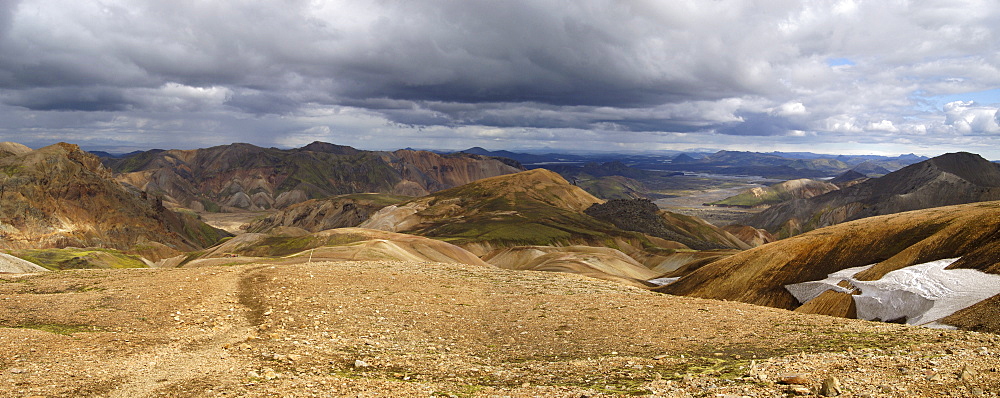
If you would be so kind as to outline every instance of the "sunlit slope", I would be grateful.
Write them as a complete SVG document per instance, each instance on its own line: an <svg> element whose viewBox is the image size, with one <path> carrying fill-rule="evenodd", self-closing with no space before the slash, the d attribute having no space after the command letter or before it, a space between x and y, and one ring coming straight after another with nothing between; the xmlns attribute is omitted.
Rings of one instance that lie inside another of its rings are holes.
<svg viewBox="0 0 1000 398"><path fill-rule="evenodd" d="M202 252L192 253L179 264L185 266L241 263L271 259L284 259L293 262L329 260L373 261L405 261L454 263L478 266L488 265L468 251L448 243L433 239L411 235L358 228L331 229L313 233L294 228L284 228L268 234L252 233L243 234Z"/></svg>
<svg viewBox="0 0 1000 398"><path fill-rule="evenodd" d="M772 206L792 199L805 199L821 195L839 189L837 185L828 182L806 179L795 179L764 187L755 187L739 194L716 202L708 203L711 205L750 208Z"/></svg>
<svg viewBox="0 0 1000 398"><path fill-rule="evenodd" d="M969 268L1000 275L1000 202L995 201L934 208L863 219L820 229L749 250L704 266L672 284L659 289L666 293L732 300L783 308L793 309L802 305L785 289L784 285L824 279L828 274L848 268L875 264L872 268L858 274L856 278L867 281L878 280L889 272L909 266L944 259L961 257L948 268ZM819 299L833 301L812 303L809 311L841 315L849 314L850 296L835 299L829 295Z"/></svg>
<svg viewBox="0 0 1000 398"><path fill-rule="evenodd" d="M140 253L150 258L173 255L181 251L195 250L211 245L227 234L206 225L190 214L176 213L165 208L158 199L128 188L112 179L112 173L103 167L99 159L71 144L61 143L31 151L9 143L0 152L0 198L0 249L34 249L74 247L100 247Z"/></svg>

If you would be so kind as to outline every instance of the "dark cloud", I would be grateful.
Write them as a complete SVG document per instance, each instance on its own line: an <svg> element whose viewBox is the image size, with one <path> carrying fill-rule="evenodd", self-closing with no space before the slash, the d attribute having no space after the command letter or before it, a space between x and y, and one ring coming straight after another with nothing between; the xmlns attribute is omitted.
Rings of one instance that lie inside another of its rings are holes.
<svg viewBox="0 0 1000 398"><path fill-rule="evenodd" d="M742 121L725 124L717 129L718 133L727 135L746 136L777 136L786 135L793 131L798 131L806 129L806 126L797 124L785 117L772 115L765 113L739 113Z"/></svg>
<svg viewBox="0 0 1000 398"><path fill-rule="evenodd" d="M125 111L133 108L133 104L127 100L121 91L113 88L93 87L62 87L58 88L42 88L16 91L9 95L0 96L0 100L7 105L21 107L37 111Z"/></svg>
<svg viewBox="0 0 1000 398"><path fill-rule="evenodd" d="M13 14L20 0L0 0L0 40L4 39L10 26Z"/></svg>
<svg viewBox="0 0 1000 398"><path fill-rule="evenodd" d="M287 114L291 113L299 108L301 103L292 99L287 96L280 93L264 92L251 92L247 93L238 93L230 97L224 104L238 109L243 112L250 113L255 115L278 114Z"/></svg>
<svg viewBox="0 0 1000 398"><path fill-rule="evenodd" d="M489 140L505 146L530 129L532 140L551 147L567 137L584 136L595 147L649 140L647 147L662 146L664 137L695 142L694 135L777 142L799 136L802 144L824 140L829 144L878 139L903 142L918 134L921 139L996 135L996 106L954 108L930 107L918 97L967 93L1000 87L1000 34L1000 6L986 2L961 5L843 0L805 3L793 1L750 2L740 1L613 2L593 0L474 1L430 0L415 2L264 0L90 2L63 0L0 0L0 101L11 130L68 120L62 111L109 113L127 126L85 119L59 130L93 138L118 128L132 133L109 136L108 140L136 140L155 126L177 135L176 127L211 130L216 136L266 144L338 136L340 131L388 145L420 145L405 129L413 127L439 135L436 142Z"/></svg>

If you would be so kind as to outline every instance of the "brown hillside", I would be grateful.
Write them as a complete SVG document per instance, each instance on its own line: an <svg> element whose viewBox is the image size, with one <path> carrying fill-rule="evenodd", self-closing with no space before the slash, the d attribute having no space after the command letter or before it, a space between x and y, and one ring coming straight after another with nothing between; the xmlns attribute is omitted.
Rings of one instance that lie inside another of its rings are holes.
<svg viewBox="0 0 1000 398"><path fill-rule="evenodd" d="M79 149L76 145L62 143L20 154L12 153L0 159L0 226L3 238L0 242L0 248L13 249L27 248L98 247L117 249L126 251L170 255L161 249L175 252L199 249L215 243L227 234L197 220L195 216L176 213L164 208L158 199L139 192L131 191L111 178L111 172L102 166L100 159Z"/></svg>
<svg viewBox="0 0 1000 398"><path fill-rule="evenodd" d="M732 225L723 226L722 229L736 237L751 247L756 247L775 241L776 239L773 235L765 230L754 228L749 226L732 224Z"/></svg>
<svg viewBox="0 0 1000 398"><path fill-rule="evenodd" d="M655 278L663 274L647 268L622 252L611 248L583 246L565 246L561 247L545 246L521 246L496 250L484 256L483 260L492 265L508 269L576 273L595 278L617 281L637 286L647 286L644 281Z"/></svg>
<svg viewBox="0 0 1000 398"><path fill-rule="evenodd" d="M847 268L875 264L872 268L855 276L861 280L877 280L888 272L912 265L947 258L963 257L949 268L972 268L991 273L1000 273L1000 217L1000 202L983 202L914 211L864 219L824 228L752 249L707 265L685 276L675 283L658 289L665 293L739 301L782 308L792 309L801 305L783 286L790 284L822 279L831 273ZM830 310L842 312L843 308Z"/></svg>

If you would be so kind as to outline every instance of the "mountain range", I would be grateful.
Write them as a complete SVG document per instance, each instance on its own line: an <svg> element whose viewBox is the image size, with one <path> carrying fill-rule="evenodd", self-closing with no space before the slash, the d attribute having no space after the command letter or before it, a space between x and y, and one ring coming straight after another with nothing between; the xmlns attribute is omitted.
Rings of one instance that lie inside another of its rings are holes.
<svg viewBox="0 0 1000 398"><path fill-rule="evenodd" d="M161 196L168 205L202 211L233 211L281 208L310 199L324 198L335 195L370 192L412 196L421 196L436 191L461 185L477 179L522 171L521 165L514 160L468 154L441 155L424 151L400 150L393 152L362 151L350 147L318 142L300 148L287 150L272 148L263 148L248 144L235 144L195 150L153 150L118 158L104 158L104 164L115 173L119 181L133 186L151 195Z"/></svg>
<svg viewBox="0 0 1000 398"><path fill-rule="evenodd" d="M994 200L1000 200L1000 166L972 153L950 153L908 166L886 175L810 198L790 200L771 207L747 219L746 224L767 230L781 237L789 236L842 222L875 216L948 205Z"/></svg>
<svg viewBox="0 0 1000 398"><path fill-rule="evenodd" d="M0 249L50 269L148 266L204 266L262 261L299 262L320 259L393 259L401 261L438 261L513 269L571 272L674 294L733 300L827 315L858 316L857 291L835 289L802 299L787 286L806 283L815 286L831 274L871 265L844 280L859 287L915 265L958 258L947 270L966 268L999 275L996 262L998 213L1000 197L1000 166L971 153L945 154L872 179L850 170L834 183L796 179L728 200L746 206L771 206L745 224L720 228L695 217L664 211L647 199L600 199L552 171L541 168L523 171L517 161L473 154L442 155L421 151L371 152L319 142L289 151L241 144L190 151L150 151L117 158L99 158L68 143L33 150L14 143L0 143ZM190 208L211 209L275 209L244 226L247 232L229 240L226 232L205 225ZM987 299L941 320L985 330L996 327L985 314L996 306ZM605 177L617 173L642 178L645 172L618 161L582 165L591 175ZM743 158L746 153L731 153L715 157Z"/></svg>

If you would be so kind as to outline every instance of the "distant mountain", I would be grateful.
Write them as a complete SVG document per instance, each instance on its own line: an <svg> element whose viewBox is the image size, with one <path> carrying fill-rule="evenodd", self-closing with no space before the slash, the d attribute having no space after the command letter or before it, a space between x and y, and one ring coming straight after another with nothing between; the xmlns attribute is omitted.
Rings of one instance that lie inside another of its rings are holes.
<svg viewBox="0 0 1000 398"><path fill-rule="evenodd" d="M852 169L845 172L832 179L827 181L828 182L836 185L841 188L844 188L851 185L855 185L869 179L869 176Z"/></svg>
<svg viewBox="0 0 1000 398"><path fill-rule="evenodd" d="M687 154L682 153L678 155L672 159L672 163L678 164L683 163L689 163L697 161L697 159Z"/></svg>
<svg viewBox="0 0 1000 398"><path fill-rule="evenodd" d="M440 155L424 151L401 150L393 152L372 152L327 143L315 142L302 148L287 150L259 147L248 144L234 144L194 150L153 150L119 159L105 159L105 164L119 174L117 178L152 195L161 196L169 205L193 209L215 211L256 210L286 207L306 200L344 194L372 192L416 196L464 184L482 178L519 172L524 169L514 160L469 154Z"/></svg>
<svg viewBox="0 0 1000 398"><path fill-rule="evenodd" d="M850 171L854 171L867 176L881 176L887 174L892 171L872 161L865 161L853 167Z"/></svg>
<svg viewBox="0 0 1000 398"><path fill-rule="evenodd" d="M193 215L174 212L165 208L159 199L142 192L131 190L114 180L111 172L102 165L100 159L72 144L61 143L32 151L13 144L0 145L0 248L7 249L37 249L73 247L99 247L143 254L152 259L207 247L228 234L202 223Z"/></svg>
<svg viewBox="0 0 1000 398"><path fill-rule="evenodd" d="M474 147L456 153L462 153L473 154L482 156L501 157L515 160L523 164L529 164L544 163L573 161L574 162L581 162L589 160L585 156L565 154L556 154L552 153L546 154L537 154L521 153L504 150L492 151L479 147Z"/></svg>
<svg viewBox="0 0 1000 398"><path fill-rule="evenodd" d="M708 203L708 205L730 207L753 208L770 206L794 199L806 199L840 189L834 183L805 179L798 179L783 182L766 187L755 187L736 195L719 201Z"/></svg>
<svg viewBox="0 0 1000 398"><path fill-rule="evenodd" d="M550 164L542 166L546 169L557 172L569 181L601 199L622 199L649 198L653 195L643 182L662 177L664 173L645 170L629 166L618 160L606 162L587 162L583 164Z"/></svg>
<svg viewBox="0 0 1000 398"><path fill-rule="evenodd" d="M818 290L801 301L786 287L793 284L823 280L833 273L874 264L871 268L859 268L853 278L860 281L877 281L893 271L938 260L958 258L947 270L975 269L990 275L1000 275L1000 222L1000 200L933 208L867 218L820 229L758 247L708 264L657 290L671 294L739 301L806 312L849 317L855 317L862 309L872 314L875 304L863 297L859 282L853 286L836 278L825 285L814 283ZM893 304L891 308L885 308L880 320L915 319L916 314L931 308L934 300L955 298L981 288L971 280L963 282L968 289L941 294L945 281L928 281L935 286L922 289L915 285L920 278L911 276L906 285L897 288L918 290L886 292L881 302ZM1000 332L1000 320L995 316L1000 310L1000 296L995 296L945 318L942 322L969 329ZM956 154L930 160L934 167L959 172L953 166L963 168L970 164L979 164L968 154ZM984 176L983 184L993 181L997 176ZM931 165L915 165L920 170ZM929 291L931 297L918 296ZM867 300L863 309L859 300ZM976 303L967 299L965 306Z"/></svg>
<svg viewBox="0 0 1000 398"><path fill-rule="evenodd" d="M102 151L88 151L92 154L101 158L107 158L118 159L127 157L139 154L145 151L135 151L123 154L119 154Z"/></svg>
<svg viewBox="0 0 1000 398"><path fill-rule="evenodd" d="M788 180L793 179L831 177L842 173L866 161L875 166L893 170L925 159L910 155L892 158L880 156L841 156L806 153L795 153L777 152L765 153L723 150L698 159L683 154L666 163L643 163L641 168L650 169L695 172L728 175L746 175Z"/></svg>
<svg viewBox="0 0 1000 398"><path fill-rule="evenodd" d="M789 201L770 208L748 219L746 224L765 229L783 237L842 222L861 218L940 206L1000 199L1000 165L989 162L978 155L967 153L952 153L939 156L904 168L892 173L813 198Z"/></svg>

